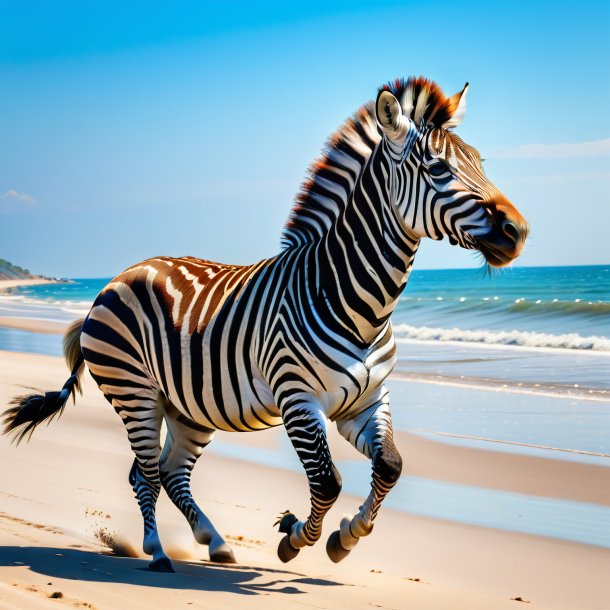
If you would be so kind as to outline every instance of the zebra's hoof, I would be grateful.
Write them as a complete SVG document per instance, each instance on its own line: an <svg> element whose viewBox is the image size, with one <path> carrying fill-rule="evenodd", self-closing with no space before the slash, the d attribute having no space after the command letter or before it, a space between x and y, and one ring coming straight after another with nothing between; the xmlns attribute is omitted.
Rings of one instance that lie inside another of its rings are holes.
<svg viewBox="0 0 610 610"><path fill-rule="evenodd" d="M279 532L287 534L290 534L293 524L297 522L298 520L296 516L288 511L286 511L279 522Z"/></svg>
<svg viewBox="0 0 610 610"><path fill-rule="evenodd" d="M328 555L331 560L335 563L337 563L344 559L351 551L343 548L340 541L340 536L339 529L331 534L327 542L326 549Z"/></svg>
<svg viewBox="0 0 610 610"><path fill-rule="evenodd" d="M285 535L280 542L278 548L278 557L283 563L287 563L296 557L300 551L300 549L296 549L291 545L289 535Z"/></svg>
<svg viewBox="0 0 610 610"><path fill-rule="evenodd" d="M151 571L163 573L175 573L173 566L169 558L163 557L154 561L149 564L149 568Z"/></svg>
<svg viewBox="0 0 610 610"><path fill-rule="evenodd" d="M212 562L228 564L233 564L237 563L233 551L227 544L223 544L211 551L210 549L209 557Z"/></svg>

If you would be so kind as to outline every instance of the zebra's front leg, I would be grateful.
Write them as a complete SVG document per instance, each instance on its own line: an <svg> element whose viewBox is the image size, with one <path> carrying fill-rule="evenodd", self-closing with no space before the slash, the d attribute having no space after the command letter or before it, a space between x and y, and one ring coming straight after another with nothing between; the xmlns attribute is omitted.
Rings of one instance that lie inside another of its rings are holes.
<svg viewBox="0 0 610 610"><path fill-rule="evenodd" d="M190 485L191 472L203 450L212 440L214 430L201 426L181 415L175 407L168 403L164 406L168 431L160 460L161 479L164 488L169 497L186 518L198 543L208 545L209 560L220 563L236 563L233 552L209 519L199 507L192 496Z"/></svg>
<svg viewBox="0 0 610 610"><path fill-rule="evenodd" d="M279 517L279 531L286 534L280 543L278 549L278 555L281 561L287 562L296 557L302 547L313 545L320 537L323 518L336 500L341 490L341 478L332 461L326 437L326 423L323 413L316 407L308 404L298 403L283 409L282 416L287 433L304 467L309 481L311 509L308 518L304 521L300 521L288 510Z"/></svg>
<svg viewBox="0 0 610 610"><path fill-rule="evenodd" d="M360 452L372 460L372 476L371 491L355 516L345 515L340 524L340 529L332 533L327 543L327 553L332 561L339 562L348 555L361 537L366 536L372 531L375 518L384 499L399 479L402 468L402 459L393 441L392 423L387 390L383 389L380 400L353 419L337 421L337 426L340 433Z"/></svg>

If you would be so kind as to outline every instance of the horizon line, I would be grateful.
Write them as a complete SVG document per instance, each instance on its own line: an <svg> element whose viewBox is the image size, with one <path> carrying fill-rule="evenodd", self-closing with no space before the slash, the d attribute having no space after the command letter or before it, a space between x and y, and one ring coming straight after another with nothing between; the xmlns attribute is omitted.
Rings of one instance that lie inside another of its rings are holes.
<svg viewBox="0 0 610 610"><path fill-rule="evenodd" d="M514 267L506 267L497 269L494 273L495 276L501 275L503 272L516 269L533 269L556 268L592 267L610 267L610 262L606 263L581 264L575 265L526 265ZM419 271L469 271L480 272L486 268L483 266L479 267L442 268L414 268L411 273ZM82 279L105 279L115 277L115 275L82 277L55 276L51 277L47 276L42 276L48 279L69 279L73 280ZM122 271L117 272L122 274Z"/></svg>

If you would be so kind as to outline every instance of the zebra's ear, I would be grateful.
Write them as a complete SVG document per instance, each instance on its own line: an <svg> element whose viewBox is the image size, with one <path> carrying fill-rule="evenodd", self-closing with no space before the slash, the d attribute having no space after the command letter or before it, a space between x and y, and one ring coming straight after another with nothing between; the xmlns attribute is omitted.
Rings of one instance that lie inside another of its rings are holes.
<svg viewBox="0 0 610 610"><path fill-rule="evenodd" d="M409 119L404 116L399 102L393 94L388 90L382 89L378 94L375 107L376 109L376 117L379 124L388 138L395 141L399 141L405 138L409 130Z"/></svg>
<svg viewBox="0 0 610 610"><path fill-rule="evenodd" d="M458 126L462 121L464 117L466 109L466 95L469 87L469 83L466 83L462 91L457 93L450 99L451 105L455 109L450 119L449 119L441 126L446 129Z"/></svg>

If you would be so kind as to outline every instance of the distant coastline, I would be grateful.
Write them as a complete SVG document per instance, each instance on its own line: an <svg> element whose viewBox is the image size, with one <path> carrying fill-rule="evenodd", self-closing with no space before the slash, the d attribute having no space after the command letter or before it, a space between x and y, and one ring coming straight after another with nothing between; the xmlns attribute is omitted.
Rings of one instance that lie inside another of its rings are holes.
<svg viewBox="0 0 610 610"><path fill-rule="evenodd" d="M12 288L44 284L63 283L68 283L70 280L59 278L51 278L40 275L31 274L29 270L14 264L4 259L0 259L0 293L8 291Z"/></svg>
<svg viewBox="0 0 610 610"><path fill-rule="evenodd" d="M60 279L55 279L39 277L40 278L22 279L0 279L0 293L7 291L10 289L25 286L29 286L45 284L49 284L68 283L68 280Z"/></svg>

